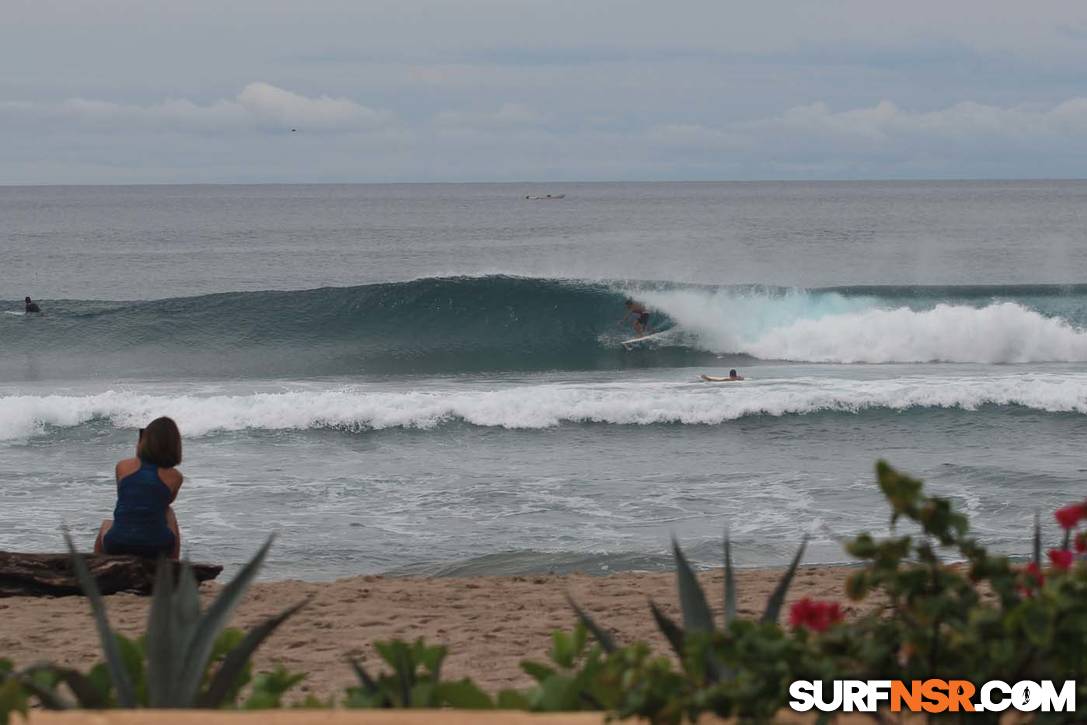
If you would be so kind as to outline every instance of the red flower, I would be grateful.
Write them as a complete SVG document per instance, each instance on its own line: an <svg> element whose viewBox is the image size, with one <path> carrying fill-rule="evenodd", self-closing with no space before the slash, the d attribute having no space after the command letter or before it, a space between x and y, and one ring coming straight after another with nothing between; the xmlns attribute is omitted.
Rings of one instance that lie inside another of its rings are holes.
<svg viewBox="0 0 1087 725"><path fill-rule="evenodd" d="M1067 529L1072 529L1076 527L1080 520L1087 517L1087 505L1081 503L1063 507L1055 511L1055 518L1062 528Z"/></svg>
<svg viewBox="0 0 1087 725"><path fill-rule="evenodd" d="M844 617L837 602L819 602L806 597L793 604L790 610L790 624L794 629L804 627L817 632L825 631L831 625L840 622Z"/></svg>
<svg viewBox="0 0 1087 725"><path fill-rule="evenodd" d="M1076 536L1074 542L1075 550L1080 553L1084 553L1087 552L1087 532L1082 532Z"/></svg>
<svg viewBox="0 0 1087 725"><path fill-rule="evenodd" d="M1022 595L1028 597L1033 596L1034 590L1044 585L1045 577L1038 564L1034 562L1030 562L1023 570L1024 578L1024 582L1019 586L1019 590Z"/></svg>
<svg viewBox="0 0 1087 725"><path fill-rule="evenodd" d="M1052 565L1056 568L1062 570L1066 570L1070 568L1074 561L1074 555L1070 550L1056 549L1049 549L1048 556Z"/></svg>

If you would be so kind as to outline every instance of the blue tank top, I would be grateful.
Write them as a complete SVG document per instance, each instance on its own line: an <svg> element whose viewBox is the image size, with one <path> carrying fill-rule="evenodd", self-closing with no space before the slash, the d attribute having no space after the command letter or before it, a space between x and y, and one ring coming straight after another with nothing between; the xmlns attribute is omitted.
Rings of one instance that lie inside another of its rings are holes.
<svg viewBox="0 0 1087 725"><path fill-rule="evenodd" d="M166 513L171 501L172 490L159 478L157 465L142 461L140 468L118 482L118 496L109 537L114 543L132 546L167 548L173 544L173 534L166 522Z"/></svg>

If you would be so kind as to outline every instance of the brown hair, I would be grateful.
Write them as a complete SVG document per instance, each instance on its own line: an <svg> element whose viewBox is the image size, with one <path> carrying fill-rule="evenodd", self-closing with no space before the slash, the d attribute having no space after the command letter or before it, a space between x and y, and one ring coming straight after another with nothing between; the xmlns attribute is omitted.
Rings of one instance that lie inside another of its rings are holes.
<svg viewBox="0 0 1087 725"><path fill-rule="evenodd" d="M171 468L177 466L182 461L182 444L179 430L175 422L170 417L159 417L151 422L147 427L141 430L138 448L139 459L149 463L153 463L162 468Z"/></svg>

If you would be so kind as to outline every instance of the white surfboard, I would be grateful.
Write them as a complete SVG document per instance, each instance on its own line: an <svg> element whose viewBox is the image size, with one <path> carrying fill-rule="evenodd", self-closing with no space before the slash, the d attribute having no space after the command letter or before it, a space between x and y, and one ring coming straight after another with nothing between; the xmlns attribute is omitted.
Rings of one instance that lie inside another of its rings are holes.
<svg viewBox="0 0 1087 725"><path fill-rule="evenodd" d="M623 346L628 348L639 343L659 338L665 331L661 331L622 341L621 343Z"/></svg>
<svg viewBox="0 0 1087 725"><path fill-rule="evenodd" d="M703 381L710 382L735 382L741 381L743 380L742 376L735 379L725 376L714 376L703 374L700 376Z"/></svg>

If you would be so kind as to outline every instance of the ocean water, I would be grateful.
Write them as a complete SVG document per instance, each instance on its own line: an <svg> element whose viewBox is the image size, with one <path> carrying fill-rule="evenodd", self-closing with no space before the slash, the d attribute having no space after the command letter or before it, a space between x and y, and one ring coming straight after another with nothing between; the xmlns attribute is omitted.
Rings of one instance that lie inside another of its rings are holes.
<svg viewBox="0 0 1087 725"><path fill-rule="evenodd" d="M862 530L887 531L888 515L872 477L879 456L920 477L969 513L982 540L1010 554L1029 550L1032 516L1084 496L1087 399L1087 182L922 182L918 183L812 183L89 187L0 187L0 463L0 549L58 550L63 525L87 545L114 502L113 463L132 452L138 426L163 413L177 419L185 438L185 484L176 506L188 555L237 565L272 531L279 535L265 576L316 579L375 572L442 574L580 570L594 573L668 567L670 537L676 535L699 563L716 563L726 526L740 565L784 564L807 533L810 562L843 562L841 540ZM623 349L623 299L630 296L650 307L661 336L633 350ZM698 378L735 367L749 378L741 384L706 384ZM18 314L26 294L42 301L43 317ZM563 200L529 201L526 194L566 193Z"/></svg>

